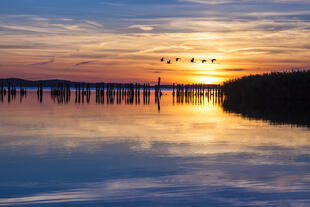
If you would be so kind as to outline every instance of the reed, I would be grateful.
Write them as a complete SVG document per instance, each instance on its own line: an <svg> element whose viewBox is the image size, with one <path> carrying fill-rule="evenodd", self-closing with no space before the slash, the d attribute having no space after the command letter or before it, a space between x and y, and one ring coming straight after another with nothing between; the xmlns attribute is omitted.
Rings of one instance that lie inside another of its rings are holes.
<svg viewBox="0 0 310 207"><path fill-rule="evenodd" d="M309 106L310 102L310 98L309 94L310 90L310 71L298 71L296 72L282 72L268 73L260 75L252 75L225 82L222 87L225 95L225 99L223 103L223 110L229 112L238 113L245 117L252 119L260 119L268 121L272 123L281 124L290 124L295 125L310 126L310 110Z"/></svg>
<svg viewBox="0 0 310 207"><path fill-rule="evenodd" d="M228 81L223 84L222 88L227 98L237 100L245 100L258 102L263 103L273 101L298 101L302 102L310 100L309 92L310 90L310 71L298 71L294 72L278 72L268 73L260 75L251 75L247 76L237 79Z"/></svg>

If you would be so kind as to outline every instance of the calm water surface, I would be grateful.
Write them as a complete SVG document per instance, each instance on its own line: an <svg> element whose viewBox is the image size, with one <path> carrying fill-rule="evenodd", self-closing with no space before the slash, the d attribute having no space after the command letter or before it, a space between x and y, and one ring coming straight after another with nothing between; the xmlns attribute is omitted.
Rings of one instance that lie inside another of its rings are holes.
<svg viewBox="0 0 310 207"><path fill-rule="evenodd" d="M0 106L0 206L140 206L289 206L303 207L310 206L310 129L286 125L271 125L267 122L245 119L238 115L224 112L216 101L206 99L200 104L181 104L173 103L171 92L166 92L160 102L160 111L152 96L149 104L124 104L96 104L93 95L89 104L76 104L73 97L69 104L59 104L52 102L48 92L44 94L43 102L39 104L35 92L31 92L20 102L19 96L9 104L6 99Z"/></svg>

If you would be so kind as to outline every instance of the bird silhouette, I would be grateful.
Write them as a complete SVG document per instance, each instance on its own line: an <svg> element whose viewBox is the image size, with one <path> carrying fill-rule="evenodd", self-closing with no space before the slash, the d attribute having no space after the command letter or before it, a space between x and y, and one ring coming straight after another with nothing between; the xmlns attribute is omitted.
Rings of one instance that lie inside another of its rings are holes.
<svg viewBox="0 0 310 207"><path fill-rule="evenodd" d="M203 58L202 63L206 63L208 61L204 59Z"/></svg>
<svg viewBox="0 0 310 207"><path fill-rule="evenodd" d="M182 58L176 58L176 62L177 62Z"/></svg>
<svg viewBox="0 0 310 207"><path fill-rule="evenodd" d="M161 62L165 61L164 60L163 56L161 59Z"/></svg>
<svg viewBox="0 0 310 207"><path fill-rule="evenodd" d="M191 63L195 63L195 59L193 57L191 60Z"/></svg>
<svg viewBox="0 0 310 207"><path fill-rule="evenodd" d="M217 59L211 59L211 61L213 64L216 60Z"/></svg>
<svg viewBox="0 0 310 207"><path fill-rule="evenodd" d="M171 60L169 60L168 59L167 64L171 64Z"/></svg>

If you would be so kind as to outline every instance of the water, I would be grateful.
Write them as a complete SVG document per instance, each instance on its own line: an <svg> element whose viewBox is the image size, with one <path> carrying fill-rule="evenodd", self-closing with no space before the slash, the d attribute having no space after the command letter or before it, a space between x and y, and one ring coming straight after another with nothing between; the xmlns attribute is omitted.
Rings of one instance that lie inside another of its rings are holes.
<svg viewBox="0 0 310 207"><path fill-rule="evenodd" d="M192 104L180 104L173 101L171 92L164 92L159 108L152 94L150 103L130 104L96 104L94 93L89 103L79 104L72 97L70 103L58 104L52 101L48 92L44 93L43 102L39 102L35 92L29 92L20 102L19 95L9 103L5 100L0 106L0 206L151 206L308 206L310 202L310 128L283 124L279 125L265 121L246 119L237 114L224 112L219 103L211 97Z"/></svg>

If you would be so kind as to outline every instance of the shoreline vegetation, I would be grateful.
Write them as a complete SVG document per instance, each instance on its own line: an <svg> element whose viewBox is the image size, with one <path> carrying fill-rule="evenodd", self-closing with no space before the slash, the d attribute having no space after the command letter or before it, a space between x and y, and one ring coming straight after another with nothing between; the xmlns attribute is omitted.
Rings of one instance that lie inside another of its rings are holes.
<svg viewBox="0 0 310 207"><path fill-rule="evenodd" d="M225 82L222 87L225 95L225 99L223 103L223 107L224 111L240 114L244 117L251 119L261 119L276 124L290 124L300 126L306 126L310 127L310 71L298 71L296 72L276 72L259 75L251 75Z"/></svg>

